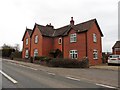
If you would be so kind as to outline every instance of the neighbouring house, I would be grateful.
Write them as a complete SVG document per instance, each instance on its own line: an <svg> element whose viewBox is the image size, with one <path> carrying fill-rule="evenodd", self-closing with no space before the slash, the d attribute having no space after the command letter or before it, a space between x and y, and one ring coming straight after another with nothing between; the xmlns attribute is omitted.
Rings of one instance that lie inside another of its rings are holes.
<svg viewBox="0 0 120 90"><path fill-rule="evenodd" d="M33 30L33 31L26 30L22 40L23 42L23 47L22 58L26 58L26 56L32 57L39 56L45 56L57 58L64 58L79 59L79 60L83 58L83 57L87 57L89 60L90 65L94 65L102 63L102 44L101 37L103 37L102 31L101 30L96 19L94 19L78 24L76 24L75 26L74 21L72 16L71 19L70 24L56 29L50 24L45 26L41 25L35 23Z"/></svg>
<svg viewBox="0 0 120 90"><path fill-rule="evenodd" d="M112 53L118 55L120 55L120 41L116 41L116 42L112 48Z"/></svg>
<svg viewBox="0 0 120 90"><path fill-rule="evenodd" d="M103 63L107 63L108 61L108 57L113 54L111 53L113 52L102 52L102 59Z"/></svg>

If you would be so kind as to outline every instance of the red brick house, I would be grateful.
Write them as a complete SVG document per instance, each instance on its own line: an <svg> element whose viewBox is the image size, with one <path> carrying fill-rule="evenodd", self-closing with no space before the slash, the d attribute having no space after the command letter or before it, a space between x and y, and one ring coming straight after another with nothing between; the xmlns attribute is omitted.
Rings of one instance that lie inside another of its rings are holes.
<svg viewBox="0 0 120 90"><path fill-rule="evenodd" d="M28 43L32 43L30 45L30 57L39 56L43 56L56 57L60 58L59 57L75 59L81 59L84 57L88 57L91 65L94 65L102 63L102 47L101 38L103 35L99 26L96 19L94 19L78 24L74 25L74 21L72 16L71 19L71 20L69 25L64 26L60 28L54 29L54 28L51 24L46 26L35 24L32 32L30 36L31 42ZM24 39L28 36L25 31L25 33L23 39L23 58L25 58L25 47L26 39ZM55 56L54 56L51 54L57 52L57 51L61 52Z"/></svg>
<svg viewBox="0 0 120 90"><path fill-rule="evenodd" d="M112 48L112 53L118 55L120 55L120 41L116 41L116 42Z"/></svg>
<svg viewBox="0 0 120 90"><path fill-rule="evenodd" d="M27 28L26 29L26 30L22 39L23 43L22 57L25 58L29 58L30 56L31 42L30 35L31 37L32 30Z"/></svg>

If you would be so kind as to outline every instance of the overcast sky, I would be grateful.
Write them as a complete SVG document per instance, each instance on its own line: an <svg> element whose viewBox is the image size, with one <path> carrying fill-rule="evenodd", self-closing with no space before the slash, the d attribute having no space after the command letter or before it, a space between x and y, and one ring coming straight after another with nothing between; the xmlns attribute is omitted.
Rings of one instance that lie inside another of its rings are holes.
<svg viewBox="0 0 120 90"><path fill-rule="evenodd" d="M104 36L102 39L103 52L104 51L112 51L112 49L111 49L114 44L118 39L118 1L120 0L0 0L0 46L1 46L5 43L9 45L13 46L16 44L20 44L21 51L22 49L22 41L21 41L26 28L27 27L33 29L35 22L39 24L44 25L51 23L56 28L66 25L68 25L71 17L74 17L75 23L76 24L92 19L96 18L101 29L104 35Z"/></svg>

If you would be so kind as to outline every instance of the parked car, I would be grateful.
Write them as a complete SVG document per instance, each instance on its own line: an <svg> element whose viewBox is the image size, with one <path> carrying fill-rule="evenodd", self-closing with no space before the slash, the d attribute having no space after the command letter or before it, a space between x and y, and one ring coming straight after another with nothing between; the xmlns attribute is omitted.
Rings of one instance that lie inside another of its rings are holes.
<svg viewBox="0 0 120 90"><path fill-rule="evenodd" d="M108 65L113 64L119 64L120 66L120 55L110 55L108 58Z"/></svg>

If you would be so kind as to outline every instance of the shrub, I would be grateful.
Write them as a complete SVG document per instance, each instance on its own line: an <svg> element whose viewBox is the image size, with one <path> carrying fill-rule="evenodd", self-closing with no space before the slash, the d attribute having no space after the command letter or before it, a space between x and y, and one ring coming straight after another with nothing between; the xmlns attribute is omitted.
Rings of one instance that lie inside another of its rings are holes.
<svg viewBox="0 0 120 90"><path fill-rule="evenodd" d="M10 58L22 58L22 52L15 51L17 52L12 52L10 56Z"/></svg>
<svg viewBox="0 0 120 90"><path fill-rule="evenodd" d="M81 68L85 68L83 67L89 68L89 62L88 58L83 58L81 62Z"/></svg>
<svg viewBox="0 0 120 90"><path fill-rule="evenodd" d="M36 60L49 62L50 59L51 61L51 58L44 56L36 56L34 59Z"/></svg>
<svg viewBox="0 0 120 90"><path fill-rule="evenodd" d="M38 56L36 56L32 59L36 60L40 60L40 57Z"/></svg>
<svg viewBox="0 0 120 90"><path fill-rule="evenodd" d="M2 50L2 57L10 57L11 53L16 51L14 50L16 49L9 48L5 48L3 49Z"/></svg>
<svg viewBox="0 0 120 90"><path fill-rule="evenodd" d="M56 58L53 59L49 61L49 65L47 66L59 67L72 68L88 68L89 66L88 59L84 59L80 61L80 60L73 59L75 60L71 59L54 59Z"/></svg>
<svg viewBox="0 0 120 90"><path fill-rule="evenodd" d="M33 57L30 57L30 62L33 63Z"/></svg>

